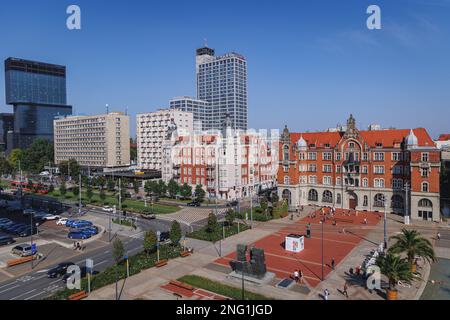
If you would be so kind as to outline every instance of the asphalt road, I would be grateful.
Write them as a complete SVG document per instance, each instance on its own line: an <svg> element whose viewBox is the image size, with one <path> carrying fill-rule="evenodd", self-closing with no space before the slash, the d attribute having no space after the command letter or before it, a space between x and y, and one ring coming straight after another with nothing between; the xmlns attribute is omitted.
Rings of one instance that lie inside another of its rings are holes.
<svg viewBox="0 0 450 320"><path fill-rule="evenodd" d="M20 277L4 282L0 284L0 300L40 300L64 288L65 285L60 278L47 278L47 269L33 271ZM85 261L89 258L94 260L94 271L100 272L113 265L112 250L112 246L108 245L98 249L78 256L70 262L73 262L81 267L85 265ZM142 250L142 239L127 238L124 242L125 251L132 255Z"/></svg>

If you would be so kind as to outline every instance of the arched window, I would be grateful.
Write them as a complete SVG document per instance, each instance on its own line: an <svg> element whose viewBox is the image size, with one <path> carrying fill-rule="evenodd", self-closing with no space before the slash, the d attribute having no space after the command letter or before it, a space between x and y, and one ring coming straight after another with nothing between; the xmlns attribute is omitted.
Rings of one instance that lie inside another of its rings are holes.
<svg viewBox="0 0 450 320"><path fill-rule="evenodd" d="M327 190L326 189L323 193L322 202L331 203L333 202L333 196L331 191Z"/></svg>
<svg viewBox="0 0 450 320"><path fill-rule="evenodd" d="M285 176L284 179L284 183L285 185L289 185L290 183L290 181L289 176Z"/></svg>
<svg viewBox="0 0 450 320"><path fill-rule="evenodd" d="M427 182L423 182L421 186L422 193L423 192L429 192L429 183Z"/></svg>
<svg viewBox="0 0 450 320"><path fill-rule="evenodd" d="M283 148L283 160L287 161L288 159L289 161L289 147L288 145L284 145Z"/></svg>
<svg viewBox="0 0 450 320"><path fill-rule="evenodd" d="M363 187L368 187L368 179L366 178L364 178L362 182L363 182Z"/></svg>
<svg viewBox="0 0 450 320"><path fill-rule="evenodd" d="M376 194L374 198L374 206L377 207L384 207L384 202L385 198L383 194Z"/></svg>
<svg viewBox="0 0 450 320"><path fill-rule="evenodd" d="M398 195L393 195L391 199L391 207L394 208L399 209L403 209L404 207L404 201L402 196Z"/></svg>
<svg viewBox="0 0 450 320"><path fill-rule="evenodd" d="M432 208L433 206L432 202L428 199L422 199L418 202L418 206L421 207L428 208Z"/></svg>
<svg viewBox="0 0 450 320"><path fill-rule="evenodd" d="M291 205L291 192L289 190L285 189L284 191L283 189L282 195L282 199L286 201L287 201L288 205Z"/></svg>
<svg viewBox="0 0 450 320"><path fill-rule="evenodd" d="M368 197L366 194L363 199L363 206L368 206Z"/></svg>
<svg viewBox="0 0 450 320"><path fill-rule="evenodd" d="M308 200L311 201L318 201L318 193L315 189L311 189L308 194Z"/></svg>
<svg viewBox="0 0 450 320"><path fill-rule="evenodd" d="M337 204L341 204L341 195L339 192L336 197L336 202Z"/></svg>

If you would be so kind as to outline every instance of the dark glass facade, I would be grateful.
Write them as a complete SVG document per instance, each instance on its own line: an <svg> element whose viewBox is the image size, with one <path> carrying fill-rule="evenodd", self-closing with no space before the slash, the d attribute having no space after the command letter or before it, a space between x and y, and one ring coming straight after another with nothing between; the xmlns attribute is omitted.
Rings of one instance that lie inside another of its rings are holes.
<svg viewBox="0 0 450 320"><path fill-rule="evenodd" d="M44 138L53 141L53 120L58 116L66 116L72 114L72 107L66 105L67 101L66 92L66 67L57 65L14 58L8 58L5 62L5 85L6 103L14 106L14 129L13 140L14 148L27 148L36 138Z"/></svg>
<svg viewBox="0 0 450 320"><path fill-rule="evenodd" d="M14 115L9 113L1 113L0 116L0 153L6 151L7 147L7 135L8 131L12 131L14 127Z"/></svg>

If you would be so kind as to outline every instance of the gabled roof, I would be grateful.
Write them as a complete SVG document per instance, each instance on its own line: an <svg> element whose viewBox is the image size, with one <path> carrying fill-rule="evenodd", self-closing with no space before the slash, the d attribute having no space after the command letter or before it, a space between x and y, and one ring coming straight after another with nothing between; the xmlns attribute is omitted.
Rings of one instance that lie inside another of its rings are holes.
<svg viewBox="0 0 450 320"><path fill-rule="evenodd" d="M388 130L359 131L362 140L372 148L376 147L377 143L381 143L384 148L393 148L397 143L402 143L409 134L411 129L391 129ZM314 144L319 148L323 147L328 143L333 149L338 144L345 132L316 132L310 133L291 133L291 143L297 143L301 135L307 142L308 146ZM435 147L435 143L424 128L417 128L412 130L418 139L418 147Z"/></svg>
<svg viewBox="0 0 450 320"><path fill-rule="evenodd" d="M446 141L450 140L450 134L441 134L438 139L438 141Z"/></svg>

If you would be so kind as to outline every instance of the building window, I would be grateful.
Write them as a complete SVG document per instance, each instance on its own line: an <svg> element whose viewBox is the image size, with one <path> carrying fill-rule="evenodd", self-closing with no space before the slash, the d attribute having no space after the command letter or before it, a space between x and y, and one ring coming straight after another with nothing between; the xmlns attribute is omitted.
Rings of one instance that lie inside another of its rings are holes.
<svg viewBox="0 0 450 320"><path fill-rule="evenodd" d="M421 176L424 177L429 177L429 168L421 168Z"/></svg>
<svg viewBox="0 0 450 320"><path fill-rule="evenodd" d="M339 186L341 185L341 177L337 177L336 180L336 185Z"/></svg>
<svg viewBox="0 0 450 320"><path fill-rule="evenodd" d="M394 161L401 161L401 153L399 152L393 152L392 155L391 159Z"/></svg>
<svg viewBox="0 0 450 320"><path fill-rule="evenodd" d="M392 181L392 185L393 189L401 189L403 186L403 180L401 179L393 179Z"/></svg>
<svg viewBox="0 0 450 320"><path fill-rule="evenodd" d="M368 197L366 194L363 198L363 206L366 206L367 208L368 204Z"/></svg>
<svg viewBox="0 0 450 320"><path fill-rule="evenodd" d="M323 193L322 202L331 203L333 202L333 196L331 191L327 190L326 189Z"/></svg>
<svg viewBox="0 0 450 320"><path fill-rule="evenodd" d="M384 207L385 198L383 194L376 194L374 198L374 206L377 207Z"/></svg>
<svg viewBox="0 0 450 320"><path fill-rule="evenodd" d="M339 152L338 151L335 155L335 159L336 161L340 161L341 159L341 153Z"/></svg>
<svg viewBox="0 0 450 320"><path fill-rule="evenodd" d="M418 202L418 206L421 207L428 208L432 208L432 202L428 199L422 199Z"/></svg>
<svg viewBox="0 0 450 320"><path fill-rule="evenodd" d="M424 182L421 184L421 188L422 192L429 192L429 184L428 182Z"/></svg>
<svg viewBox="0 0 450 320"><path fill-rule="evenodd" d="M317 177L315 176L309 176L309 183L312 184L316 184L317 182Z"/></svg>
<svg viewBox="0 0 450 320"><path fill-rule="evenodd" d="M354 149L355 147L355 143L353 142L349 142L348 146L350 149Z"/></svg>
<svg viewBox="0 0 450 320"><path fill-rule="evenodd" d="M427 152L423 153L421 155L421 161L424 162L428 162L429 160L429 153Z"/></svg>
<svg viewBox="0 0 450 320"><path fill-rule="evenodd" d="M311 189L308 194L308 200L311 201L318 201L318 194L316 190L315 189Z"/></svg>
<svg viewBox="0 0 450 320"><path fill-rule="evenodd" d="M384 152L375 152L374 155L374 161L384 161Z"/></svg>
<svg viewBox="0 0 450 320"><path fill-rule="evenodd" d="M308 160L317 160L317 154L314 152L309 152L308 155Z"/></svg>
<svg viewBox="0 0 450 320"><path fill-rule="evenodd" d="M332 153L330 152L325 152L322 154L323 160L328 160L326 161L332 160Z"/></svg>
<svg viewBox="0 0 450 320"><path fill-rule="evenodd" d="M367 187L366 188L369 186L368 179L366 178L364 178L362 182L364 183L362 183L363 187Z"/></svg>
<svg viewBox="0 0 450 320"><path fill-rule="evenodd" d="M288 172L289 170L289 166L285 165L283 167L284 172Z"/></svg>
<svg viewBox="0 0 450 320"><path fill-rule="evenodd" d="M374 174L384 174L384 166L374 166Z"/></svg>
<svg viewBox="0 0 450 320"><path fill-rule="evenodd" d="M340 174L342 170L342 169L341 165L336 165L336 173Z"/></svg>
<svg viewBox="0 0 450 320"><path fill-rule="evenodd" d="M338 193L336 198L336 202L337 204L341 204L341 195L342 194Z"/></svg>
<svg viewBox="0 0 450 320"><path fill-rule="evenodd" d="M289 159L289 147L288 145L284 145L283 150L283 160L288 161Z"/></svg>
<svg viewBox="0 0 450 320"><path fill-rule="evenodd" d="M364 161L368 161L368 153L366 152L365 151L362 155L362 160Z"/></svg>
<svg viewBox="0 0 450 320"><path fill-rule="evenodd" d="M384 188L385 184L384 183L384 179L380 178L381 179L374 179L374 187L377 188Z"/></svg>
<svg viewBox="0 0 450 320"><path fill-rule="evenodd" d="M290 183L289 176L285 176L284 179L284 183L285 185L289 185Z"/></svg>
<svg viewBox="0 0 450 320"><path fill-rule="evenodd" d="M332 178L328 176L324 176L323 179L323 184L326 185L331 185L332 183Z"/></svg>
<svg viewBox="0 0 450 320"><path fill-rule="evenodd" d="M369 166L366 165L362 166L362 172L363 174L367 174L368 172L368 167Z"/></svg>
<svg viewBox="0 0 450 320"><path fill-rule="evenodd" d="M323 172L330 173L332 172L332 165L327 165L329 164L323 166Z"/></svg>

